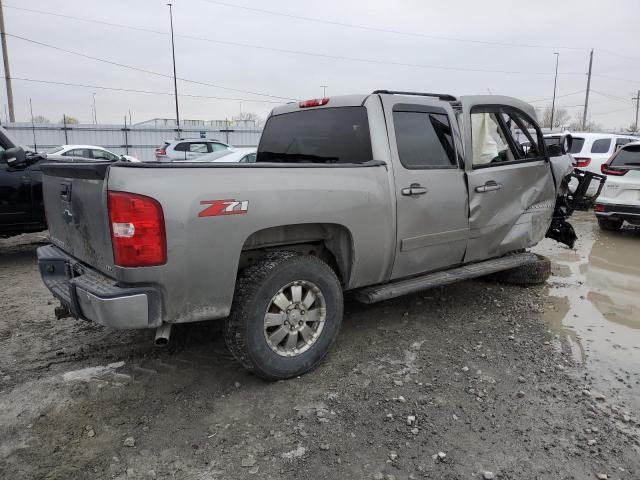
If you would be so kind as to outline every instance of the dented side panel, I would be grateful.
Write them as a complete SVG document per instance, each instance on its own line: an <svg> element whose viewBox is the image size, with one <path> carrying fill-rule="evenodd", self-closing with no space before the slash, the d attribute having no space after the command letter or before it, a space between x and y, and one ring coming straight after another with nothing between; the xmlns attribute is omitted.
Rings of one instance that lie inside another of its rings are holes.
<svg viewBox="0 0 640 480"><path fill-rule="evenodd" d="M533 162L498 166L475 170L468 172L468 181L470 212L470 237L465 258L465 262L495 257L514 250L531 247L543 239L550 224L555 204L556 193L550 167L546 161ZM490 182L495 182L501 188L491 191L482 191L482 187Z"/></svg>

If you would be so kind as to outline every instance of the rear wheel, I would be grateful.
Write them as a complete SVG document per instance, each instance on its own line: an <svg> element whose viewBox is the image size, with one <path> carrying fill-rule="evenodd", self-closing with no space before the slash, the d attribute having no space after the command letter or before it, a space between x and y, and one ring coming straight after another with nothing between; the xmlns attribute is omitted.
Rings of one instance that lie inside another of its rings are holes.
<svg viewBox="0 0 640 480"><path fill-rule="evenodd" d="M598 222L600 229L608 231L615 231L620 230L623 224L623 220L611 219L598 217Z"/></svg>
<svg viewBox="0 0 640 480"><path fill-rule="evenodd" d="M232 311L226 323L225 339L229 349L246 368L265 379L276 380L301 375L316 366L327 353L339 330L343 313L343 301L341 285L332 269L324 262L316 257L301 255L294 252L284 251L269 254L265 259L241 272L238 278Z"/></svg>

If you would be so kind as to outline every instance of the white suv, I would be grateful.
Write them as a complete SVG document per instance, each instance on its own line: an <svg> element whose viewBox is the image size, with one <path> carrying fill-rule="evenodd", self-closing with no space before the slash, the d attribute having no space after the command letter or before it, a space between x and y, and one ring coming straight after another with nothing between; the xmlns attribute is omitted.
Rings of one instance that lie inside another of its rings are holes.
<svg viewBox="0 0 640 480"><path fill-rule="evenodd" d="M601 167L601 172L608 176L594 209L599 225L604 230L617 230L621 228L624 221L640 225L640 142L625 144Z"/></svg>
<svg viewBox="0 0 640 480"><path fill-rule="evenodd" d="M217 140L203 139L197 139L189 139L169 140L165 141L163 145L155 150L156 160L160 162L181 161L193 160L205 154L222 150L233 149L230 146Z"/></svg>

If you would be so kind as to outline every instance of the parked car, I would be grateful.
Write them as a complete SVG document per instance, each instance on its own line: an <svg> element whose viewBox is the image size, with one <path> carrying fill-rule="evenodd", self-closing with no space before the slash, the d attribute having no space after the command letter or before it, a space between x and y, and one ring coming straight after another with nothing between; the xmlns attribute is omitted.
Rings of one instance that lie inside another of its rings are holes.
<svg viewBox="0 0 640 480"><path fill-rule="evenodd" d="M256 156L257 148L253 147L254 148L235 148L232 150L222 150L203 155L194 160L196 162L207 162L230 163L254 163L256 160Z"/></svg>
<svg viewBox="0 0 640 480"><path fill-rule="evenodd" d="M49 149L46 153L48 158L64 160L62 157L69 157L103 161L115 161L124 160L132 162L139 162L138 158L128 155L118 155L102 147L90 145L63 145Z"/></svg>
<svg viewBox="0 0 640 480"><path fill-rule="evenodd" d="M640 140L638 138L630 135L622 135L607 133L581 132L571 132L573 139L572 147L569 153L574 157L574 164L576 168L600 174L601 165L607 161L622 145ZM589 196L595 193L595 185L592 185L588 192ZM548 134L544 136L551 138L560 136L562 134Z"/></svg>
<svg viewBox="0 0 640 480"><path fill-rule="evenodd" d="M600 228L604 230L619 230L625 221L634 224L640 224L640 142L628 143L619 148L601 168L602 173L607 176L607 180L594 208Z"/></svg>
<svg viewBox="0 0 640 480"><path fill-rule="evenodd" d="M160 162L183 161L193 160L203 155L218 151L232 149L230 146L217 140L199 139L182 139L165 141L163 145L155 150L156 160Z"/></svg>
<svg viewBox="0 0 640 480"><path fill-rule="evenodd" d="M500 95L457 97L449 95L376 91L371 94L341 96L287 104L273 110L265 125L255 163L183 162L46 165L44 181L45 202L52 244L38 249L38 261L44 282L62 304L58 314L91 320L115 328L156 328L157 343L167 343L172 324L224 318L226 344L243 365L261 377L272 380L297 376L319 364L337 335L343 315L343 290L357 291L356 299L370 303L465 279L511 269L548 271L549 265L525 250L548 236L572 244L576 237L567 221L566 176L573 173L567 141L547 148L530 104ZM526 154L512 136L511 125L528 132L530 145Z"/></svg>
<svg viewBox="0 0 640 480"><path fill-rule="evenodd" d="M43 157L18 146L9 135L4 128L0 127L0 237L6 237L24 233L40 231L47 229L42 196L42 175L40 167L44 159Z"/></svg>

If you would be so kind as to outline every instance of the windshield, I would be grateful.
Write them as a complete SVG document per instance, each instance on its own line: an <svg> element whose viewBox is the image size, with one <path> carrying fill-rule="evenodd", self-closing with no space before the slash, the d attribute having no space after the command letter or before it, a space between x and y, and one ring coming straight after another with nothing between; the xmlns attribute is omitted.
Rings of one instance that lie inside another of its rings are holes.
<svg viewBox="0 0 640 480"><path fill-rule="evenodd" d="M65 148L62 146L57 146L50 149L46 150L46 153L49 154L55 154L60 152Z"/></svg>
<svg viewBox="0 0 640 480"><path fill-rule="evenodd" d="M362 163L372 160L372 154L367 113L365 107L338 107L301 111L273 116L267 122L258 149L256 162L351 163Z"/></svg>

